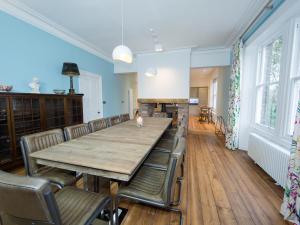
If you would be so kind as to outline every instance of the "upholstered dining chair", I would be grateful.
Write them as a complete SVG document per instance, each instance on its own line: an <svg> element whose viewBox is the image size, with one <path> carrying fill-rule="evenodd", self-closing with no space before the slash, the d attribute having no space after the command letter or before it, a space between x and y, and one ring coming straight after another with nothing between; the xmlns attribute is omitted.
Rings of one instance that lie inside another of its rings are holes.
<svg viewBox="0 0 300 225"><path fill-rule="evenodd" d="M90 133L89 125L84 123L85 124L80 124L66 127L64 128L64 132L66 140L70 140L81 137L82 136L86 135Z"/></svg>
<svg viewBox="0 0 300 225"><path fill-rule="evenodd" d="M117 124L121 123L121 121L120 116L112 116L114 117L110 117L110 122L111 126L117 125Z"/></svg>
<svg viewBox="0 0 300 225"><path fill-rule="evenodd" d="M177 143L181 137L185 137L185 128L181 126L180 126L177 131L175 135L172 139L160 139L154 147L152 151L158 151L171 153L174 150Z"/></svg>
<svg viewBox="0 0 300 225"><path fill-rule="evenodd" d="M126 114L121 114L120 116L121 122L125 122L130 120L130 116L127 112Z"/></svg>
<svg viewBox="0 0 300 225"><path fill-rule="evenodd" d="M44 178L48 180L53 184L60 188L66 186L75 184L78 177L76 177L75 172L68 171L51 167L38 165L35 160L30 157L30 154L34 152L39 151L44 149L64 142L64 137L62 129L56 129L52 130L28 135L21 137L21 148L26 172L28 176L40 177Z"/></svg>
<svg viewBox="0 0 300 225"><path fill-rule="evenodd" d="M0 171L0 194L1 198L0 205L0 224L5 225L89 225L93 222L102 210L109 209L111 213L111 198L105 195L96 193L88 192L72 187L66 187L54 194L48 181L44 179L19 176ZM104 225L109 223L100 223Z"/></svg>
<svg viewBox="0 0 300 225"><path fill-rule="evenodd" d="M179 175L181 173L181 169L183 154L185 150L185 145L179 145L174 151L170 158L167 170L164 170L152 167L146 166L142 166L135 176L127 185L125 184L121 185L118 192L116 202L117 207L119 201L123 198L129 199L171 211L179 213L180 217L180 224L182 224L182 214L181 210L173 207L179 205L181 201L181 191L183 178ZM178 190L178 197L175 193L177 193L175 190Z"/></svg>
<svg viewBox="0 0 300 225"><path fill-rule="evenodd" d="M154 151L150 152L149 156L146 159L143 165L144 165L157 168L164 170L167 170L169 162L171 155L175 150L171 153L167 152ZM176 150L177 146L184 146L186 145L186 142L184 137L180 138L175 147ZM184 148L184 153L185 151L185 147ZM183 177L183 174L182 175Z"/></svg>
<svg viewBox="0 0 300 225"><path fill-rule="evenodd" d="M107 123L105 119L96 119L98 120L93 120L88 123L89 127L91 132L95 132L106 128L108 127Z"/></svg>

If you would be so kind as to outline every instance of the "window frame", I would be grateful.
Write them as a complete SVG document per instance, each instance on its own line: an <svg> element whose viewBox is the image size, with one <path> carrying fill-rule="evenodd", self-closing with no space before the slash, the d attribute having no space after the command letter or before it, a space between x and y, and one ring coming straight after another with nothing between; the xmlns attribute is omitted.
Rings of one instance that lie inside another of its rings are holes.
<svg viewBox="0 0 300 225"><path fill-rule="evenodd" d="M277 133L279 125L279 120L278 122L280 115L279 116L280 106L280 95L282 87L281 87L280 83L282 80L282 75L284 71L283 69L284 65L284 57L286 42L285 44L285 39L284 30L280 30L276 32L272 34L272 36L266 39L258 46L257 65L256 75L255 86L255 102L254 107L255 111L254 116L254 125L257 130L261 130L263 132L272 133L270 134L275 135ZM259 89L264 87L266 85L270 87L273 84L278 84L279 86L278 93L277 106L277 110L275 126L274 128L268 126L260 123L258 121L258 113L262 113L257 111L258 105L258 95ZM264 82L262 77L265 75L263 71L265 70L265 62L264 51L265 47L272 43L279 38L281 38L283 42L282 47L282 53L280 65L280 69L279 80L276 82L272 82L268 84Z"/></svg>
<svg viewBox="0 0 300 225"><path fill-rule="evenodd" d="M300 81L300 47L300 18L297 18L292 20L290 24L289 50L289 56L288 61L290 62L289 65L289 71L287 80L287 84L286 86L287 90L290 90L286 97L287 98L288 106L291 106L286 109L285 114L285 121L283 135L284 139L291 141L292 137L292 134L290 134L291 124L292 118L293 113L294 115L292 104L295 102L291 102L294 100L294 91L295 85L297 81Z"/></svg>
<svg viewBox="0 0 300 225"><path fill-rule="evenodd" d="M267 32L261 37L258 40L255 45L256 47L256 56L253 58L256 62L255 77L255 81L253 85L254 90L253 95L252 108L254 112L251 117L251 131L258 134L279 145L289 149L291 141L291 137L286 134L288 130L287 125L289 123L288 114L291 107L286 107L287 103L290 103L291 95L287 90L290 88L288 80L290 73L292 53L293 43L294 43L292 38L295 30L295 20L290 20L285 23L285 26L277 26L271 30ZM273 129L257 123L256 117L257 101L258 100L257 95L258 93L256 88L259 74L261 70L262 63L261 59L262 55L261 55L263 47L270 43L276 39L281 36L284 43L283 44L280 73L279 83L277 112L275 129Z"/></svg>

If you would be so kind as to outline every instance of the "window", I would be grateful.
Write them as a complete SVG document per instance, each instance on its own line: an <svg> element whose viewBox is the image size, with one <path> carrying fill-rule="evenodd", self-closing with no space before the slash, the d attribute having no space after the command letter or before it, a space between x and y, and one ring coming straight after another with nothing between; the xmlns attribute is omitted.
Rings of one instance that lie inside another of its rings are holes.
<svg viewBox="0 0 300 225"><path fill-rule="evenodd" d="M256 87L257 95L256 118L256 123L257 123L266 127L274 129L276 125L277 114L278 104L278 97L280 74L281 68L283 41L282 36L274 40L261 48L259 59L260 59L260 70L258 74Z"/></svg>
<svg viewBox="0 0 300 225"><path fill-rule="evenodd" d="M213 105L212 105L215 110L217 106L217 79L214 79L212 85L212 90L213 88L212 93Z"/></svg>
<svg viewBox="0 0 300 225"><path fill-rule="evenodd" d="M300 42L299 44L300 38L300 32L299 23L296 23L294 37L293 50L291 64L290 88L291 92L290 97L291 95L290 111L289 116L290 114L289 121L288 134L290 137L293 133L296 113L299 97L300 91Z"/></svg>

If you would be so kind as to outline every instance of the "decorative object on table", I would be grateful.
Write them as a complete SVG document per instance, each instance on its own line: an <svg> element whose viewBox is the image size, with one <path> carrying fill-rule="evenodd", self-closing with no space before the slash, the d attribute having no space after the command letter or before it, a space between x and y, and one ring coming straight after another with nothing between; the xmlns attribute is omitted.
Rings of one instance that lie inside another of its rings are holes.
<svg viewBox="0 0 300 225"><path fill-rule="evenodd" d="M136 120L137 122L137 127L142 127L143 125L143 118L140 116L138 116Z"/></svg>
<svg viewBox="0 0 300 225"><path fill-rule="evenodd" d="M65 94L65 90L57 89L55 89L52 91L56 94L60 94L61 95Z"/></svg>
<svg viewBox="0 0 300 225"><path fill-rule="evenodd" d="M40 82L38 78L37 77L33 77L31 83L30 81L29 86L31 89L31 93L40 93Z"/></svg>
<svg viewBox="0 0 300 225"><path fill-rule="evenodd" d="M63 62L62 74L70 77L70 85L69 94L75 94L75 91L73 87L73 76L78 76L80 75L78 67L76 63L72 63L66 62L64 64Z"/></svg>
<svg viewBox="0 0 300 225"><path fill-rule="evenodd" d="M132 53L130 49L126 46L124 44L124 0L121 0L121 16L122 34L122 44L115 47L113 51L112 56L113 60L117 61L121 61L127 63L132 63L133 59Z"/></svg>
<svg viewBox="0 0 300 225"><path fill-rule="evenodd" d="M0 91L9 92L13 89L13 86L9 85L0 85Z"/></svg>

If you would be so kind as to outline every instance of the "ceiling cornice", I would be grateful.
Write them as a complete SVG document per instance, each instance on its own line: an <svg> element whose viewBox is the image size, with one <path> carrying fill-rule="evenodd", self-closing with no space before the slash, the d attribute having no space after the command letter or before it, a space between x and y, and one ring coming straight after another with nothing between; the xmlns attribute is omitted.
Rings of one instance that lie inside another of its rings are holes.
<svg viewBox="0 0 300 225"><path fill-rule="evenodd" d="M227 41L226 44L227 47L232 47L232 46L236 40L237 41L240 36L249 25L251 22L255 17L260 10L264 7L267 0L253 0L255 1L251 1L245 11L244 13L243 11L242 17L239 19Z"/></svg>
<svg viewBox="0 0 300 225"><path fill-rule="evenodd" d="M38 28L63 40L90 53L110 62L113 62L110 56L106 54L100 49L96 47L92 44L81 38L77 35L73 33L65 28L57 24L33 10L24 4L20 3L19 1L11 0L0 0L0 10L1 10L17 18Z"/></svg>

